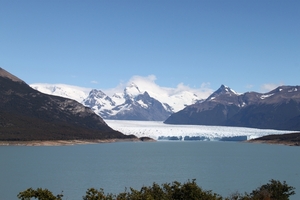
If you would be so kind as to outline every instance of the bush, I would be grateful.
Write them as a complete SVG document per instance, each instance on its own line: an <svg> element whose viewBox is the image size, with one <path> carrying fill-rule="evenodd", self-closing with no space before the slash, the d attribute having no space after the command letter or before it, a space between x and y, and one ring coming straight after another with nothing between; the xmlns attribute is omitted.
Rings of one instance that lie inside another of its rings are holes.
<svg viewBox="0 0 300 200"><path fill-rule="evenodd" d="M142 187L139 191L132 188L130 188L130 192L125 192L118 195L116 199L119 200L141 200L145 199L150 200L184 200L182 199L195 200L201 199L208 200L216 200L223 199L218 195L209 191L205 191L196 184L195 180L194 180L186 182L182 186L182 184L176 181L171 184L167 183L163 184L160 186L154 182L152 186L148 187Z"/></svg>
<svg viewBox="0 0 300 200"><path fill-rule="evenodd" d="M91 188L86 191L86 194L87 195L83 196L83 200L113 200L114 195L110 194L106 195L105 196L104 191L103 189L97 190L93 188Z"/></svg>
<svg viewBox="0 0 300 200"><path fill-rule="evenodd" d="M17 195L19 199L24 200L31 200L29 199L34 198L40 200L62 200L63 195L61 194L59 194L55 196L47 189L37 188L37 190L35 190L31 188L30 188L26 190L22 192L21 192Z"/></svg>
<svg viewBox="0 0 300 200"><path fill-rule="evenodd" d="M291 186L287 185L285 181L282 184L280 181L271 179L269 183L265 184L254 190L249 194L241 195L243 194L237 193L233 194L227 199L232 200L289 200L290 196L295 194L294 190L295 188Z"/></svg>
<svg viewBox="0 0 300 200"><path fill-rule="evenodd" d="M161 185L161 186L155 183L151 186L147 187L143 186L140 190L137 190L132 188L128 191L123 192L116 195L110 194L105 194L103 189L98 190L93 188L88 189L85 196L82 196L83 200L221 200L224 198L219 195L210 191L204 190L196 184L195 180L185 182L187 183L182 184L176 181L172 183L166 183ZM254 190L250 194L244 193L246 194L235 193L224 199L227 200L288 200L290 196L295 194L294 187L287 185L285 181L282 183L278 181L272 179L269 183L265 184ZM29 200L33 198L40 200L62 200L63 195L61 194L54 196L49 190L40 188L36 190L30 188L18 194L18 198L22 200Z"/></svg>
<svg viewBox="0 0 300 200"><path fill-rule="evenodd" d="M289 196L293 195L296 193L292 190L296 189L294 187L287 185L285 181L283 183L279 182L281 181L273 180L274 179L270 180L270 183L263 185L255 190L252 191L250 195L253 199L262 199L281 200L289 200Z"/></svg>

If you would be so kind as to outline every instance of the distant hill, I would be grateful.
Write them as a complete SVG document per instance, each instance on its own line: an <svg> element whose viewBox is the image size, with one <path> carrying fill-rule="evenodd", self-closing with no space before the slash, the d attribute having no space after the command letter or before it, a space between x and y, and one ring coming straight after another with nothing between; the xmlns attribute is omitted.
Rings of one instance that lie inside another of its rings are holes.
<svg viewBox="0 0 300 200"><path fill-rule="evenodd" d="M222 85L219 89L212 94L204 101L193 104L178 112L171 115L165 122L168 124L184 124L207 125L230 126L235 126L256 128L286 130L300 130L300 86L281 86L267 93L248 92L243 94L238 94L229 87Z"/></svg>
<svg viewBox="0 0 300 200"><path fill-rule="evenodd" d="M250 140L249 142L256 142L265 143L278 144L282 144L294 146L300 146L300 132L298 133L283 134L277 135L271 135L265 136Z"/></svg>
<svg viewBox="0 0 300 200"><path fill-rule="evenodd" d="M0 141L18 141L41 140L82 140L105 139L120 139L135 138L135 136L127 136L111 128L104 122L102 118L95 114L90 108L86 107L74 100L61 97L44 94L32 88L19 78L0 68Z"/></svg>

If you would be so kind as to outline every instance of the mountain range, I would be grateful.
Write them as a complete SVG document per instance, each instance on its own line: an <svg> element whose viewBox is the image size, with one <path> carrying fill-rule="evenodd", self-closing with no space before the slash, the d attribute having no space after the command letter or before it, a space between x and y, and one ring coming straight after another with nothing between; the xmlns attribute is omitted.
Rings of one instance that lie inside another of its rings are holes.
<svg viewBox="0 0 300 200"><path fill-rule="evenodd" d="M128 136L114 130L106 124L102 118L94 113L90 108L86 107L74 100L42 93L32 88L22 80L1 68L0 69L0 141L21 141L44 140L96 140L111 139L133 139L137 137L133 136Z"/></svg>
<svg viewBox="0 0 300 200"><path fill-rule="evenodd" d="M173 113L178 111L189 105L190 105L202 99L192 92L194 91L185 90L168 92L168 91L159 89L152 86L145 86L145 83L139 83L140 85L132 82L124 88L122 92L117 92L109 96L99 89L90 89L67 85L59 84L30 84L31 87L44 93L63 97L73 99L92 109L98 115L105 119L128 120L162 121L169 117Z"/></svg>
<svg viewBox="0 0 300 200"><path fill-rule="evenodd" d="M166 119L164 123L171 124L183 124L206 125L229 126L235 126L267 129L290 130L300 130L300 86L281 86L267 93L247 92L243 94L239 94L227 86L222 85L219 89L212 94L204 101L193 104L176 113L172 114L169 118Z"/></svg>
<svg viewBox="0 0 300 200"><path fill-rule="evenodd" d="M30 85L36 89L54 95L62 96L74 99L86 106L92 108L93 111L105 119L163 121L167 124L182 124L205 125L228 126L235 126L256 128L286 130L300 130L300 86L281 86L267 93L249 92L239 94L229 87L224 85L204 99L199 98L193 91L183 90L177 93L166 93L161 91L154 87L146 87L140 83L131 83L121 92L115 93L110 96L100 90L94 89L79 88L74 86L38 84ZM143 89L140 89L141 84Z"/></svg>

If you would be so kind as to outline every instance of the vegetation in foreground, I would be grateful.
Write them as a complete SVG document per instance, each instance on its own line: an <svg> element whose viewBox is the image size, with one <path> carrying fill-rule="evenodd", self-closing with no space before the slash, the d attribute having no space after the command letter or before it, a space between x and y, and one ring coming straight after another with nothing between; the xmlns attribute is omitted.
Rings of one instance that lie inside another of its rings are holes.
<svg viewBox="0 0 300 200"><path fill-rule="evenodd" d="M153 185L148 187L143 187L139 190L134 189L130 187L130 191L126 191L116 195L112 194L105 194L103 189L96 190L98 189L91 188L87 190L85 196L82 197L83 200L224 200L288 200L290 196L295 194L294 190L295 188L286 184L286 181L282 182L272 179L266 184L261 186L254 190L250 193L241 194L239 193L235 193L225 198L211 191L204 190L196 184L195 180L189 181L183 184L176 181L172 183L167 183L160 185L153 183ZM64 194L53 195L53 193L47 189L38 188L35 190L30 188L18 194L18 198L22 200L38 199L39 200L62 200Z"/></svg>

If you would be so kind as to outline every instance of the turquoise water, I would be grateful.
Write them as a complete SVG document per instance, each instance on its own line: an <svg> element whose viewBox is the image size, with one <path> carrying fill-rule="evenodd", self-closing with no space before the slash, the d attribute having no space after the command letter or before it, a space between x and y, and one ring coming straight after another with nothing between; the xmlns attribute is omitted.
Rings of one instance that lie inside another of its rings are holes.
<svg viewBox="0 0 300 200"><path fill-rule="evenodd" d="M63 191L64 199L74 200L81 199L87 189L91 187L98 188L103 188L105 192L119 193L130 187L138 189L143 186L150 186L154 182L161 184L174 181L184 182L193 179L204 189L209 190L225 196L237 191L242 192L250 192L271 179L284 180L290 185L296 187L296 194L290 199L300 199L300 148L280 145L255 144L232 142L151 142L147 143L137 142L123 142L117 143L45 147L7 146L0 146L0 189L1 199L16 199L19 192L31 187L35 188L39 187L46 188L56 194Z"/></svg>

